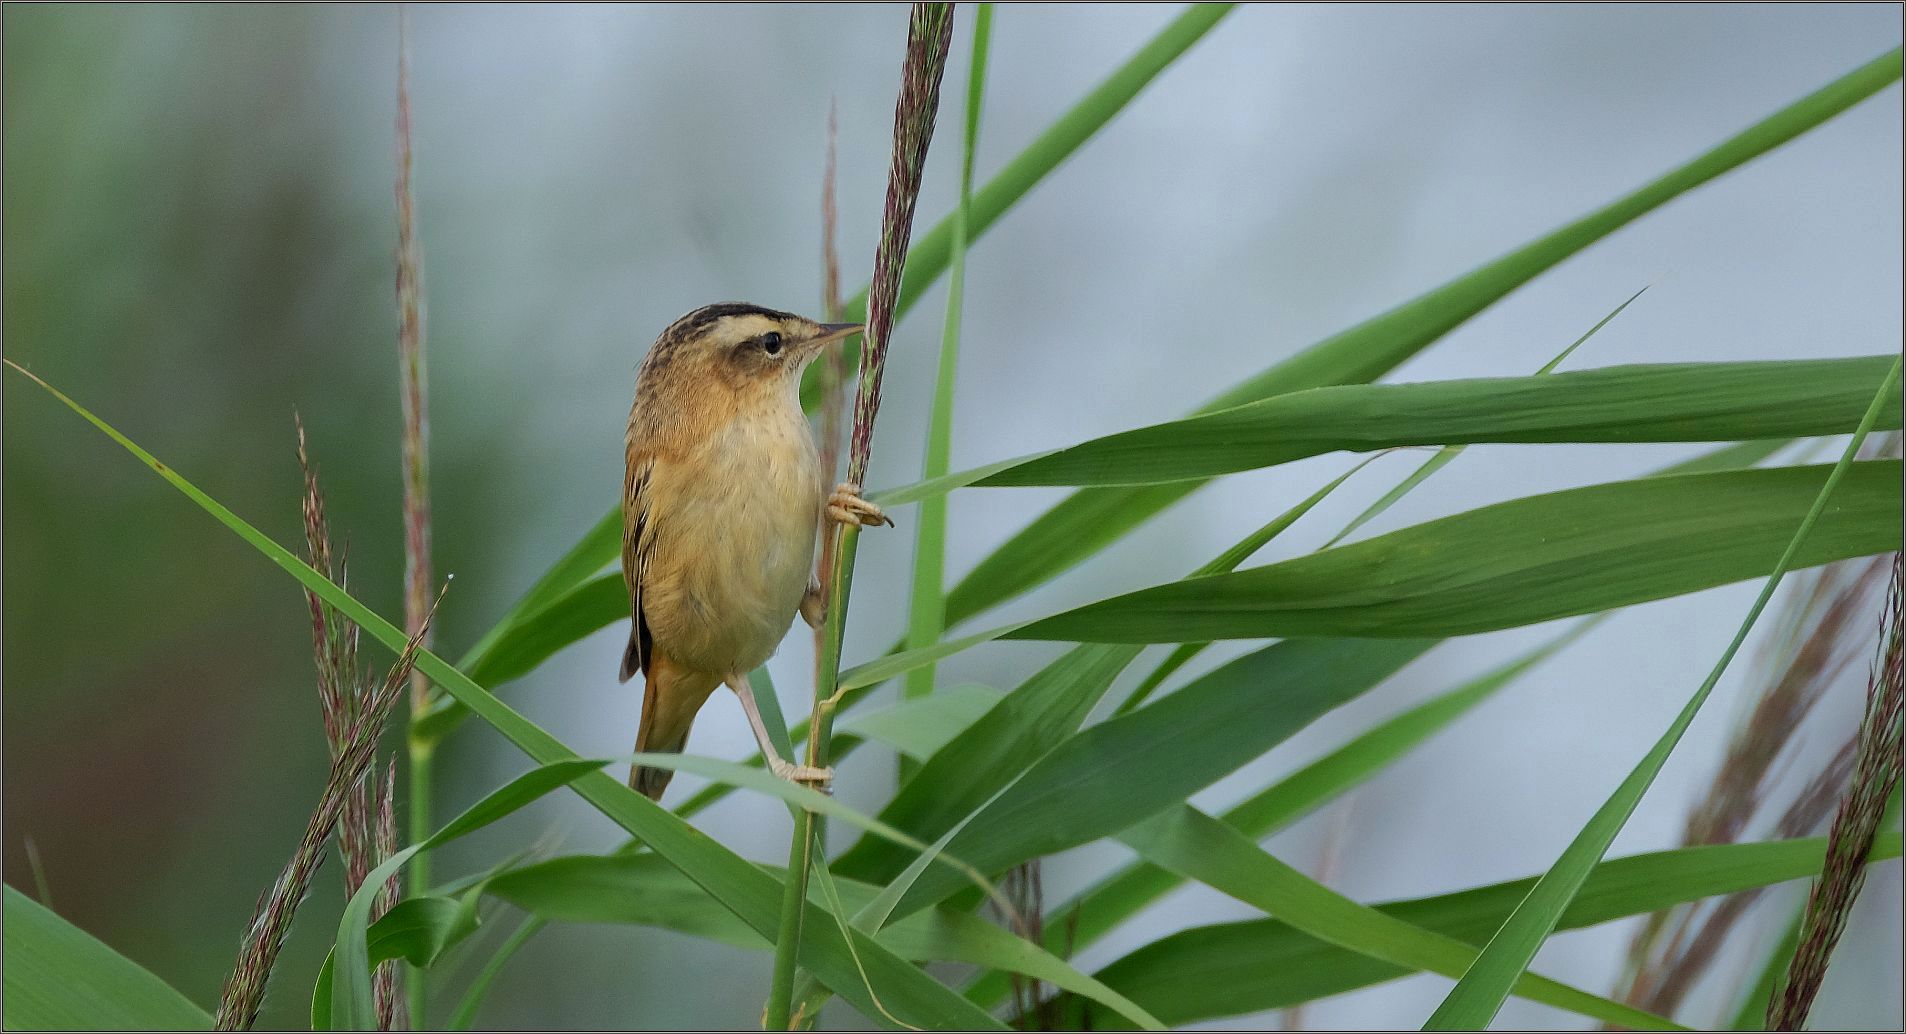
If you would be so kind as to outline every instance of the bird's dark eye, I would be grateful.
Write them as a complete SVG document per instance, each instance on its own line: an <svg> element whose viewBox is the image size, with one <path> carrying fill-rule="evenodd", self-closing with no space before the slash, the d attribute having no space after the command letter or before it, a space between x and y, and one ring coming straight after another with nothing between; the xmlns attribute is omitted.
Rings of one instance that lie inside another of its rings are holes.
<svg viewBox="0 0 1906 1034"><path fill-rule="evenodd" d="M763 350L769 355L776 355L782 350L782 336L777 332L768 332L759 339Z"/></svg>

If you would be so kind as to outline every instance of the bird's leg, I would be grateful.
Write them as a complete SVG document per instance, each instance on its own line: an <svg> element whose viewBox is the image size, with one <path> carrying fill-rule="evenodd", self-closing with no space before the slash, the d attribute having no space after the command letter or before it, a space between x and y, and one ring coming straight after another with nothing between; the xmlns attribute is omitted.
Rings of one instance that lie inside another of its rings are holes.
<svg viewBox="0 0 1906 1034"><path fill-rule="evenodd" d="M742 674L734 674L725 683L737 694L770 772L780 778L793 782L809 785L826 792L831 783L834 771L830 768L818 768L806 765L797 765L781 757L769 736L747 677Z"/></svg>
<svg viewBox="0 0 1906 1034"><path fill-rule="evenodd" d="M864 527L881 523L892 528L895 524L879 507L863 499L860 494L860 486L851 482L841 482L827 501L825 511L829 519L838 523Z"/></svg>
<svg viewBox="0 0 1906 1034"><path fill-rule="evenodd" d="M800 604L799 611L804 621L813 629L820 629L825 622L826 608L823 598L823 589L817 577L811 575L805 592Z"/></svg>

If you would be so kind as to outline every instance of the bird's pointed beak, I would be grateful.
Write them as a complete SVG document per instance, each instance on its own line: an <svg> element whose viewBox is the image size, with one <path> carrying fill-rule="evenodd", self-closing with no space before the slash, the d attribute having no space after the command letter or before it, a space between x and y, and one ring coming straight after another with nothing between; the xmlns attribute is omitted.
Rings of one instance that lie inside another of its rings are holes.
<svg viewBox="0 0 1906 1034"><path fill-rule="evenodd" d="M840 323L836 324L820 324L820 335L810 340L809 344L816 348L843 340L864 330L864 325L855 323Z"/></svg>

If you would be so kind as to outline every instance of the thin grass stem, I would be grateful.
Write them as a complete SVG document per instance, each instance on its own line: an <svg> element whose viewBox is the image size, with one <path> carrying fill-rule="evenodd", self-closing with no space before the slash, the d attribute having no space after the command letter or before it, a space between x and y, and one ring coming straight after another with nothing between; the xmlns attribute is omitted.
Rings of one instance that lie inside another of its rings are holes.
<svg viewBox="0 0 1906 1034"><path fill-rule="evenodd" d="M893 152L879 243L876 252L850 444L847 480L862 484L869 464L873 426L879 407L882 374L902 278L921 178L938 108L939 92L953 24L953 4L913 4L900 92L895 111ZM770 992L763 1019L764 1029L789 1029L809 868L818 846L820 818L806 810L796 820L777 938ZM825 537L835 539L827 596L826 638L809 721L807 764L826 767L842 638L856 553L857 527L831 528Z"/></svg>
<svg viewBox="0 0 1906 1034"><path fill-rule="evenodd" d="M403 506L405 537L405 632L424 635L422 646L429 649L428 624L432 580L430 499L428 481L428 412L424 345L422 263L416 228L416 207L412 183L413 151L409 86L408 9L400 5L398 16L398 59L396 113L397 172L395 194L398 233L396 291L403 428L402 435ZM408 832L411 842L420 842L429 835L434 742L414 737L410 741ZM427 1030L427 989L424 971L413 968L406 984L410 1027ZM429 710L430 680L420 671L410 673L411 721L415 723ZM428 856L421 854L409 867L410 894L420 897L428 892L430 877Z"/></svg>

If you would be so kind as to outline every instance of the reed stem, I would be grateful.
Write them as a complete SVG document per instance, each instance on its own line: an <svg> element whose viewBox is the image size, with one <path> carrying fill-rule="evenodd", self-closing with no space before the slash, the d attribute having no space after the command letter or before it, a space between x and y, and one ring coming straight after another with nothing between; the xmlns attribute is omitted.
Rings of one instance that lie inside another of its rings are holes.
<svg viewBox="0 0 1906 1034"><path fill-rule="evenodd" d="M422 647L431 648L427 617L431 603L431 520L428 478L428 413L424 348L422 271L412 184L413 155L408 74L408 10L400 5L398 23L398 64L396 114L397 174L395 187L398 234L396 293L399 315L398 337L403 424L402 453L405 544L405 631L413 636L423 632ZM431 832L430 811L434 742L411 736L409 740L409 785L408 836L413 844L428 838ZM412 967L406 987L410 1027L427 1030L427 993L425 972ZM410 680L411 722L416 723L429 709L429 680L421 671L412 671ZM430 882L428 853L420 853L408 868L408 885L413 898L427 895Z"/></svg>
<svg viewBox="0 0 1906 1034"><path fill-rule="evenodd" d="M939 90L951 37L953 4L922 3L912 5L901 87L894 119L894 148L870 294L865 341L861 354L847 480L861 484L868 468L874 421L879 408L881 381L922 174L938 108ZM858 536L856 527L832 527L825 532L833 567L827 585L826 633L808 729L807 765L826 767L842 636L849 600ZM762 1021L765 1029L786 1030L794 1020L792 1002L810 864L819 846L820 819L805 810L796 818L769 997Z"/></svg>

